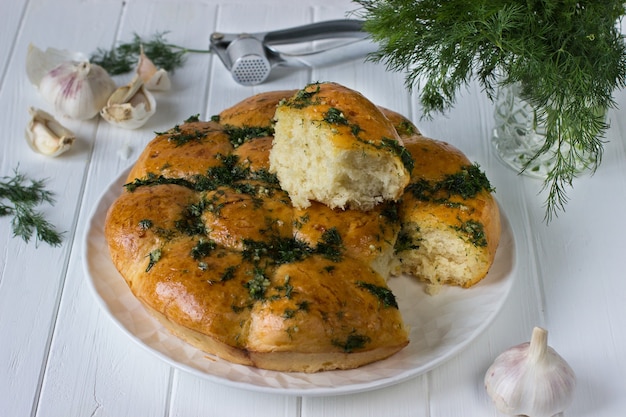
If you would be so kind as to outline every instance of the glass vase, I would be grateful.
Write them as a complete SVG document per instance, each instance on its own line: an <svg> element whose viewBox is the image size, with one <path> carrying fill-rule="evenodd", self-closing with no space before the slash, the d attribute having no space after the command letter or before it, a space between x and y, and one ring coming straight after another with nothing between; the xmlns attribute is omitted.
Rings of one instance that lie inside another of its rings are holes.
<svg viewBox="0 0 626 417"><path fill-rule="evenodd" d="M519 84L513 84L499 87L496 94L494 115L495 123L492 140L494 146L501 161L518 172L530 176L544 179L552 167L552 152L545 153L536 158L527 168L526 165L536 154L545 142L545 130L542 125L537 123L533 107L519 97Z"/></svg>
<svg viewBox="0 0 626 417"><path fill-rule="evenodd" d="M545 179L554 166L556 160L560 153L562 157L570 160L569 155L571 150L569 141L566 137L560 144L556 143L547 151L536 157L537 152L544 146L546 129L542 124L538 123L535 111L531 105L520 97L520 87L518 83L499 87L496 94L494 115L495 123L492 140L498 156L504 163L519 173L536 178ZM595 170L597 160L595 155L581 149L577 149L574 153L575 166L574 171L577 175ZM597 113L606 121L606 111L602 110Z"/></svg>

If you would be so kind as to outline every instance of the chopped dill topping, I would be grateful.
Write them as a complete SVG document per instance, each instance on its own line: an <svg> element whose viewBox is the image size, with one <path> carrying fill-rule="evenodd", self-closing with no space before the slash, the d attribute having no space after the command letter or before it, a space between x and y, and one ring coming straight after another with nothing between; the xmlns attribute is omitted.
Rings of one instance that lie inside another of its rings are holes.
<svg viewBox="0 0 626 417"><path fill-rule="evenodd" d="M251 239L243 239L243 246L242 255L245 260L256 262L263 258L270 259L272 263L279 265L283 264L296 262L305 259L311 252L311 248L303 241L293 238L283 238L275 235L269 242L256 241Z"/></svg>
<svg viewBox="0 0 626 417"><path fill-rule="evenodd" d="M364 289L368 291L373 295L377 297L383 304L384 308L391 307L398 309L399 307L397 303L396 299L392 291L387 288L368 283L361 281L357 281L356 284L359 287Z"/></svg>
<svg viewBox="0 0 626 417"><path fill-rule="evenodd" d="M431 183L424 179L420 179L410 184L407 188L416 198L422 201L433 201L442 200L439 197L435 200L435 194L439 192L445 192L449 197L458 195L465 199L474 197L479 193L484 190L488 192L494 192L495 190L491 185L485 174L480 169L479 164L465 165L456 173L450 174L440 181L435 183Z"/></svg>
<svg viewBox="0 0 626 417"><path fill-rule="evenodd" d="M184 122L187 123L199 122L199 114L195 114L187 118Z"/></svg>
<svg viewBox="0 0 626 417"><path fill-rule="evenodd" d="M200 260L209 255L217 246L215 241L211 240L206 240L201 238L197 243L192 249L190 253L194 260Z"/></svg>
<svg viewBox="0 0 626 417"><path fill-rule="evenodd" d="M237 267L233 265L231 265L224 270L220 279L223 282L228 281L234 278Z"/></svg>
<svg viewBox="0 0 626 417"><path fill-rule="evenodd" d="M431 194L435 193L436 187L431 185L427 180L421 178L416 181L411 183L406 187L405 191L411 192L412 195L417 199L421 201L427 201L431 200Z"/></svg>
<svg viewBox="0 0 626 417"><path fill-rule="evenodd" d="M342 111L334 107L330 107L323 117L323 120L331 124L348 125L348 121L344 115Z"/></svg>
<svg viewBox="0 0 626 417"><path fill-rule="evenodd" d="M471 165L463 166L459 172L449 175L441 182L439 187L447 190L452 194L456 194L461 195L464 199L473 197L483 190L490 192L495 191L484 173L480 169L479 164L473 164Z"/></svg>
<svg viewBox="0 0 626 417"><path fill-rule="evenodd" d="M460 226L452 227L456 230L463 233L467 234L469 240L474 246L479 247L483 247L487 246L487 242L486 237L484 231L484 227L482 223L473 220L469 220L465 222L462 222Z"/></svg>
<svg viewBox="0 0 626 417"><path fill-rule="evenodd" d="M298 230L302 228L302 226L308 222L310 218L309 213L305 213L305 214L299 217L300 218L295 218L292 223L293 223L294 228L298 229Z"/></svg>
<svg viewBox="0 0 626 417"><path fill-rule="evenodd" d="M175 178L166 177L152 173L148 173L145 178L141 179L137 178L133 181L124 185L127 191L133 192L138 188L142 186L150 186L168 184L179 185L197 191L212 191L221 186L229 187L240 193L244 193L255 196L258 192L258 189L248 184L242 184L241 181L250 180L256 180L265 182L270 185L275 186L279 184L277 177L266 170L261 170L252 172L248 167L238 164L239 160L239 156L232 154L227 155L217 155L222 162L220 165L209 168L205 174L194 175L191 179Z"/></svg>
<svg viewBox="0 0 626 417"><path fill-rule="evenodd" d="M158 185L169 184L180 185L191 189L195 189L195 185L189 181L181 178L168 178L161 175L157 175L153 173L148 173L146 177L142 179L136 178L131 183L124 184L124 188L129 192L134 192L138 188L142 186L153 186Z"/></svg>
<svg viewBox="0 0 626 417"><path fill-rule="evenodd" d="M315 103L312 99L321 89L319 82L307 85L304 89L299 90L292 98L285 100L281 101L281 104L298 109L302 109ZM311 91L310 89L314 86L317 87Z"/></svg>
<svg viewBox="0 0 626 417"><path fill-rule="evenodd" d="M392 223L397 223L401 220L400 219L398 211L398 205L394 203L388 203L383 206L383 208L381 211L381 215L387 220Z"/></svg>
<svg viewBox="0 0 626 417"><path fill-rule="evenodd" d="M407 231L403 229L398 235L394 249L395 253L399 253L403 251L410 250L414 250L419 249L420 246L419 243L421 239L414 239L411 234ZM420 231L418 227L416 231Z"/></svg>
<svg viewBox="0 0 626 417"><path fill-rule="evenodd" d="M273 136L275 130L271 127L254 127L248 126L240 127L229 125L224 126L224 132L228 135L231 143L235 148L250 140L256 138L264 137Z"/></svg>
<svg viewBox="0 0 626 417"><path fill-rule="evenodd" d="M350 353L355 350L363 348L363 347L372 340L367 336L354 333L349 335L348 335L347 339L343 342L335 339L331 341L333 345L342 348L346 353Z"/></svg>
<svg viewBox="0 0 626 417"><path fill-rule="evenodd" d="M168 141L175 144L176 148L177 147L181 146L193 141L200 142L207 137L207 133L199 130L195 130L189 133L178 130L178 131L173 133L169 133Z"/></svg>
<svg viewBox="0 0 626 417"><path fill-rule="evenodd" d="M409 151L396 140L388 138L382 138L382 146L389 149L394 153L399 156L403 164L409 173L412 173L414 166L414 161Z"/></svg>
<svg viewBox="0 0 626 417"><path fill-rule="evenodd" d="M206 228L201 216L204 211L207 204L206 200L202 199L199 203L188 205L183 212L181 218L175 221L175 228L180 232L189 236L200 235L206 235Z"/></svg>
<svg viewBox="0 0 626 417"><path fill-rule="evenodd" d="M344 248L341 236L338 231L335 227L325 230L322 236L321 241L317 245L315 252L334 262L340 262L342 254Z"/></svg>
<svg viewBox="0 0 626 417"><path fill-rule="evenodd" d="M249 179L254 180L261 181L273 186L279 186L279 181L277 175L273 173L271 173L266 169L258 169L260 170L251 171L248 176Z"/></svg>

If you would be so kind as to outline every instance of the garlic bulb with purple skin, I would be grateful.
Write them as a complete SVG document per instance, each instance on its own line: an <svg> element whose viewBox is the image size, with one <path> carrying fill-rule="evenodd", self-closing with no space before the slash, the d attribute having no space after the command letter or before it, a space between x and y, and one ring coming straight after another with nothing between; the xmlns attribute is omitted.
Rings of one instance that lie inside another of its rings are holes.
<svg viewBox="0 0 626 417"><path fill-rule="evenodd" d="M535 327L532 334L531 341L513 347L505 351L497 357L486 373L484 381L487 392L494 402L496 407L499 411L508 415L524 415L530 417L548 417L559 416L571 403L576 382L575 374L567 362L553 349L547 345L547 332L544 328Z"/></svg>
<svg viewBox="0 0 626 417"><path fill-rule="evenodd" d="M106 101L116 88L116 84L107 72L100 66L89 62L82 54L50 48L44 52L30 44L27 56L26 68L29 79L39 90L43 98L54 107L55 115L81 120L92 119L106 105Z"/></svg>

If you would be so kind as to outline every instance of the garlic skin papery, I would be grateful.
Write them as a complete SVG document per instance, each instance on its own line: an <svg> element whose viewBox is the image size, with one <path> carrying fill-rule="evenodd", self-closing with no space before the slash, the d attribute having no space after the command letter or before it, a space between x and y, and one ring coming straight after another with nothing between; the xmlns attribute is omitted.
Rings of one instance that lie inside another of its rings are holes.
<svg viewBox="0 0 626 417"><path fill-rule="evenodd" d="M43 98L54 106L54 112L58 115L80 120L90 119L98 114L116 87L115 83L108 73L99 65L90 63L85 57L78 53L49 49L43 52L31 44L27 56L27 74L30 80L39 90Z"/></svg>
<svg viewBox="0 0 626 417"><path fill-rule="evenodd" d="M156 101L154 97L146 88L141 78L136 76L128 85L118 88L109 98L105 107L101 110L100 114L105 120L113 125L123 128L130 129L138 128L144 125L147 121L156 111Z"/></svg>
<svg viewBox="0 0 626 417"><path fill-rule="evenodd" d="M484 379L486 390L500 412L510 415L524 415L530 417L551 417L560 415L571 403L576 382L575 374L566 361L553 349L547 345L547 332L544 328L535 327L532 334L531 341L513 347L505 351L497 357L487 371Z"/></svg>
<svg viewBox="0 0 626 417"><path fill-rule="evenodd" d="M26 132L26 139L31 148L37 152L48 156L55 157L69 150L76 138L73 132L63 126L50 114L42 110L30 107L29 111L31 118L27 125Z"/></svg>
<svg viewBox="0 0 626 417"><path fill-rule="evenodd" d="M137 76L141 78L146 88L151 91L166 91L171 88L171 84L168 72L163 69L158 69L150 59L146 56L142 47L141 46L136 72Z"/></svg>

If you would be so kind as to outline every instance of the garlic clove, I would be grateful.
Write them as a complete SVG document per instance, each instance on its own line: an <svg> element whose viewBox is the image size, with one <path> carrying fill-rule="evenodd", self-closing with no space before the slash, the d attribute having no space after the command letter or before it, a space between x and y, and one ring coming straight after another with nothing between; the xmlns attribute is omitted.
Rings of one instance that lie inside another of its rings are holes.
<svg viewBox="0 0 626 417"><path fill-rule="evenodd" d="M37 87L45 100L54 106L54 112L59 115L81 120L86 120L95 116L106 103L106 101L116 87L115 82L103 68L96 64L91 64L83 54L49 48L44 52L31 45L27 56L26 71L30 81Z"/></svg>
<svg viewBox="0 0 626 417"><path fill-rule="evenodd" d="M55 157L69 150L76 138L73 132L60 124L52 115L42 110L30 107L29 111L31 118L27 125L26 132L26 138L27 142L34 151L48 156Z"/></svg>
<svg viewBox="0 0 626 417"><path fill-rule="evenodd" d="M166 91L171 88L171 84L168 72L163 69L158 69L150 59L146 56L142 47L141 46L138 62L136 69L136 73L142 80L147 89L153 91Z"/></svg>
<svg viewBox="0 0 626 417"><path fill-rule="evenodd" d="M547 345L547 330L535 326L532 334L531 341L513 347L505 351L497 357L486 373L484 381L487 392L500 412L510 415L525 415L531 417L552 417L564 411L571 403L576 382L575 374L567 362L553 349Z"/></svg>
<svg viewBox="0 0 626 417"><path fill-rule="evenodd" d="M128 129L134 129L143 126L147 121L156 111L156 101L153 95L146 89L144 84L140 77L136 76L130 83L115 90L108 100L106 105L100 112L101 116L108 122L116 126Z"/></svg>

